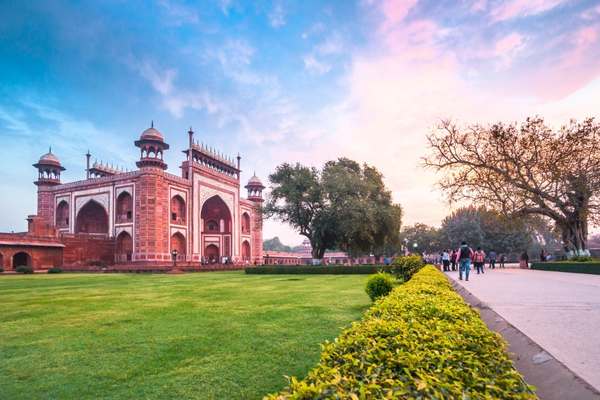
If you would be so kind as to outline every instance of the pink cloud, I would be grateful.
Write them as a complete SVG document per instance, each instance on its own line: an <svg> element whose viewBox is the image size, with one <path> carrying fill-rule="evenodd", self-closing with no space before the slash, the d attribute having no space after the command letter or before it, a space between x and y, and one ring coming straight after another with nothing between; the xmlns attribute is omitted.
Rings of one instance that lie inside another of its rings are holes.
<svg viewBox="0 0 600 400"><path fill-rule="evenodd" d="M511 1L501 2L499 5L492 9L490 14L493 21L501 21L521 17L536 15L550 10L566 2L568 0L509 0Z"/></svg>
<svg viewBox="0 0 600 400"><path fill-rule="evenodd" d="M384 26L387 28L391 27L403 21L406 17L411 9L417 4L418 0L385 0L381 5L381 9L384 15L385 19Z"/></svg>
<svg viewBox="0 0 600 400"><path fill-rule="evenodd" d="M346 79L348 93L335 111L327 113L327 130L332 134L320 144L331 158L341 154L373 164L384 173L388 186L394 189L394 196L405 208L405 223L423 222L436 225L450 210L440 194L434 190L436 178L433 172L421 169L420 158L427 152L425 136L440 119L451 118L463 124L522 120L528 116L539 114L558 124L566 122L565 115L577 117L594 108L594 90L587 90L576 99L564 96L577 88L587 87L591 75L583 74L582 80L579 72L593 70L581 65L589 62L600 36L596 29L582 29L571 33L562 40L548 46L554 60L542 57L532 59L526 71L520 64L519 69L505 75L487 67L478 72L477 79L470 80L469 70L486 60L510 63L534 37L517 32L509 33L493 41L482 41L480 50L470 50L472 57L475 52L478 63L471 59L463 63L458 55L465 50L460 45L450 45L443 39L448 31L434 20L405 18L410 8L395 9L393 14L385 13L374 38L376 49L353 55L350 72ZM570 43L569 52L576 65L567 73L560 69L559 49ZM539 12L542 3L533 1L539 8L520 11L513 9L513 14ZM551 92L542 94L541 88Z"/></svg>
<svg viewBox="0 0 600 400"><path fill-rule="evenodd" d="M471 5L470 9L472 13L473 12L480 12L485 10L487 6L487 0L475 0Z"/></svg>
<svg viewBox="0 0 600 400"><path fill-rule="evenodd" d="M495 50L496 54L500 55L506 53L511 52L517 49L522 46L523 42L523 37L518 33L511 33L496 42L495 46Z"/></svg>

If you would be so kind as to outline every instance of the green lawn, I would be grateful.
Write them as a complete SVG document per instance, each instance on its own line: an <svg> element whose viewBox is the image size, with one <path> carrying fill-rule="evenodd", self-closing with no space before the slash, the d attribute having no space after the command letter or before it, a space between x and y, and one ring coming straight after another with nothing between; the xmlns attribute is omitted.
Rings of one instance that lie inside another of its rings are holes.
<svg viewBox="0 0 600 400"><path fill-rule="evenodd" d="M256 399L269 392L277 391L287 383L283 375L304 376L318 361L321 341L333 339L343 327L358 319L370 303L363 289L367 276L247 275L240 272L215 272L178 275L110 274L68 274L0 277L0 399L193 399Z"/></svg>

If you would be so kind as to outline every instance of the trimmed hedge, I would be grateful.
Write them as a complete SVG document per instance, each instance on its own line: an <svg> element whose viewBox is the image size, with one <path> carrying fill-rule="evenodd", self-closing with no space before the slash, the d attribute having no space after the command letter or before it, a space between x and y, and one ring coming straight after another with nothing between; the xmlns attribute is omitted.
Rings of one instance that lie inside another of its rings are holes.
<svg viewBox="0 0 600 400"><path fill-rule="evenodd" d="M433 266L426 266L408 282L396 288L387 296L378 301L365 314L360 322L355 322L332 343L324 343L319 364L302 381L291 377L288 387L280 393L267 396L264 399L381 399L385 398L450 399L536 399L533 388L525 383L506 353L506 345L502 338L488 329L479 316L452 288L446 277Z"/></svg>
<svg viewBox="0 0 600 400"><path fill-rule="evenodd" d="M250 267L245 269L246 274L373 274L381 271L386 272L392 272L392 266L377 265L354 265L350 266L336 265L319 266L301 265L276 265L274 266L266 266Z"/></svg>
<svg viewBox="0 0 600 400"><path fill-rule="evenodd" d="M583 273L588 274L593 274L600 275L600 263L596 262L579 262L565 261L563 262L554 262L532 263L531 269L538 270L561 272Z"/></svg>
<svg viewBox="0 0 600 400"><path fill-rule="evenodd" d="M48 275L49 274L51 274L62 273L62 269L59 267L52 267L47 270Z"/></svg>

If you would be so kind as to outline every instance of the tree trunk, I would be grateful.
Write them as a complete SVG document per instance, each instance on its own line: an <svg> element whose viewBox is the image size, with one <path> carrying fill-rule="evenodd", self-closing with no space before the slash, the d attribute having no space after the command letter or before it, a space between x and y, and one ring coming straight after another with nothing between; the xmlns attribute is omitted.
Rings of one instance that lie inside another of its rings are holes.
<svg viewBox="0 0 600 400"><path fill-rule="evenodd" d="M560 226L562 233L562 238L565 249L568 253L570 251L577 253L586 249L587 235L587 223L585 219L579 218L572 218L560 224Z"/></svg>
<svg viewBox="0 0 600 400"><path fill-rule="evenodd" d="M311 240L311 248L312 246L311 254L313 259L316 259L321 260L324 256L325 250L326 249L322 248Z"/></svg>
<svg viewBox="0 0 600 400"><path fill-rule="evenodd" d="M323 259L325 251L325 249L315 248L313 246L312 253L311 252L312 256L315 259L319 259L319 260Z"/></svg>

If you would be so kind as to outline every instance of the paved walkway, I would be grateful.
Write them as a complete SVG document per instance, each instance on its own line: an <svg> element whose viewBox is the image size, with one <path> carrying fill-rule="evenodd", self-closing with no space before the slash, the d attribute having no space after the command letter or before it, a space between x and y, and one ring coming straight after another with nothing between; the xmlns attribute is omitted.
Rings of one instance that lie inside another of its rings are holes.
<svg viewBox="0 0 600 400"><path fill-rule="evenodd" d="M513 325L598 390L600 390L600 276L594 275L514 269L514 268L486 270L484 275L471 274L469 282L458 281L457 271L446 273Z"/></svg>

